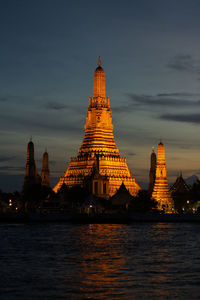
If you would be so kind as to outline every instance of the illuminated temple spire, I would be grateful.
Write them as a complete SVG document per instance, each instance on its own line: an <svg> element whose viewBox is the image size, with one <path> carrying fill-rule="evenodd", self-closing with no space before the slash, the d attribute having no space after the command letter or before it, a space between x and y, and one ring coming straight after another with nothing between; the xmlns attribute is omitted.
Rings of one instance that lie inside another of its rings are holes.
<svg viewBox="0 0 200 300"><path fill-rule="evenodd" d="M97 98L99 97L104 98L106 97L105 88L105 74L103 69L101 65L101 60L99 55L98 64L98 66L95 71L94 74L94 79L93 94L93 98Z"/></svg>
<svg viewBox="0 0 200 300"><path fill-rule="evenodd" d="M170 193L167 180L167 171L165 159L165 150L162 141L158 144L157 156L156 169L156 176L153 190L152 197L153 198L158 202L158 208L159 210L163 210L167 213L169 213L173 212L174 204L173 205L173 200Z"/></svg>
<svg viewBox="0 0 200 300"><path fill-rule="evenodd" d="M89 102L85 127L85 136L81 147L79 152L84 152L99 151L103 151L111 155L115 154L119 156L119 152L117 148L115 143L113 134L112 113L110 106L109 98L105 96L105 74L103 69L101 66L101 61L99 56L98 64L99 64L94 73L94 83L93 98L90 97Z"/></svg>
<svg viewBox="0 0 200 300"><path fill-rule="evenodd" d="M56 193L61 187L63 183L70 187L77 185L84 186L85 181L92 176L97 168L95 167L98 161L98 173L95 178L99 177L99 183L97 179L94 183L95 187L95 194L99 196L106 197L112 196L119 188L123 182L132 195L136 195L140 188L131 175L126 162L126 158L122 158L116 145L113 134L112 113L110 106L110 102L108 96L106 99L105 84L105 73L102 67L100 56L98 60L98 65L94 73L93 97L89 97L89 103L86 120L85 129L85 135L82 144L76 157L72 157L69 165L63 177L60 177L60 180L54 189ZM108 182L109 187L104 189Z"/></svg>

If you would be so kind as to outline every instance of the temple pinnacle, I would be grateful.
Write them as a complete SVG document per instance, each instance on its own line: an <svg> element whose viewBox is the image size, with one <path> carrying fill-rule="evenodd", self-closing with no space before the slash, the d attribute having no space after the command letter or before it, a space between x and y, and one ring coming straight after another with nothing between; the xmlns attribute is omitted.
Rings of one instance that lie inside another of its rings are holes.
<svg viewBox="0 0 200 300"><path fill-rule="evenodd" d="M98 66L101 66L101 59L99 55L98 62Z"/></svg>
<svg viewBox="0 0 200 300"><path fill-rule="evenodd" d="M24 184L23 189L25 189L31 185L35 184L39 184L40 182L40 178L38 175L35 161L34 156L34 145L31 138L27 146L27 157L26 162L25 173Z"/></svg>
<svg viewBox="0 0 200 300"><path fill-rule="evenodd" d="M106 98L105 89L105 74L103 68L101 66L101 62L100 55L98 61L98 66L95 71L94 73L94 77L93 94L93 98L96 98L100 97L104 99Z"/></svg>
<svg viewBox="0 0 200 300"><path fill-rule="evenodd" d="M43 155L42 170L41 175L42 185L45 186L50 187L50 178L49 163L49 159L47 151L47 149L45 149L45 151Z"/></svg>
<svg viewBox="0 0 200 300"><path fill-rule="evenodd" d="M154 147L152 147L152 150L150 164L149 180L149 187L148 189L150 196L152 193L155 181L156 173L156 154L154 150Z"/></svg>

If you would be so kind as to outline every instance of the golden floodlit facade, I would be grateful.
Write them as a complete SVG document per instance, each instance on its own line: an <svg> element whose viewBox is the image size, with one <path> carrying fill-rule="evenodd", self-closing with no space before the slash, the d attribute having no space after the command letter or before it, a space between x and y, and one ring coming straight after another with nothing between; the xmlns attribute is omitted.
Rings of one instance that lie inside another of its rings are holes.
<svg viewBox="0 0 200 300"><path fill-rule="evenodd" d="M85 127L85 135L82 144L76 157L72 157L66 172L55 187L53 191L57 192L63 184L72 187L77 185L84 186L86 181L90 181L92 185L92 193L98 196L108 198L114 194L121 185L123 183L132 195L136 195L140 187L135 181L130 172L127 165L126 158L121 157L113 136L112 112L110 106L110 102L108 97L106 97L105 84L105 75L99 56L98 66L94 73L94 78L93 97L89 97L89 103Z"/></svg>
<svg viewBox="0 0 200 300"><path fill-rule="evenodd" d="M161 141L158 145L157 155L156 170L156 174L155 181L153 189L152 198L154 198L158 203L158 209L163 211L166 213L172 213L174 209L174 203L169 190L167 178L167 171L165 159L165 151L164 146L162 142Z"/></svg>

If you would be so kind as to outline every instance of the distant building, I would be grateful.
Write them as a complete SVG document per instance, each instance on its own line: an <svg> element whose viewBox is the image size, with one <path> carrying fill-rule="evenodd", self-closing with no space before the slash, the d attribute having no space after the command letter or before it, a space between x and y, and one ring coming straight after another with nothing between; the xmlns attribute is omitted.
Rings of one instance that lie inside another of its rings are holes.
<svg viewBox="0 0 200 300"><path fill-rule="evenodd" d="M77 156L72 158L68 167L63 177L60 177L58 184L53 188L56 193L64 183L69 187L72 187L78 185L83 187L85 185L85 181L90 177L92 178L92 190L95 195L107 198L115 194L123 182L126 187L129 191L131 195L136 195L140 189L139 185L135 181L130 172L127 165L126 158L122 158L116 145L113 134L112 113L110 106L110 101L108 97L106 99L105 84L105 74L101 64L100 56L99 58L98 65L94 73L94 80L93 97L89 97L89 103L85 128L85 136ZM94 167L97 161L98 159L98 174L94 174Z"/></svg>
<svg viewBox="0 0 200 300"><path fill-rule="evenodd" d="M152 194L154 185L156 176L156 152L155 154L154 149L152 149L150 164L149 180L149 186L148 191L151 196Z"/></svg>
<svg viewBox="0 0 200 300"><path fill-rule="evenodd" d="M173 212L174 208L174 203L169 190L167 178L167 171L165 159L165 151L164 146L162 142L161 141L158 145L157 155L156 168L156 176L154 185L153 189L152 198L153 198L157 201L158 205L158 209L165 212L165 213L169 213Z"/></svg>
<svg viewBox="0 0 200 300"><path fill-rule="evenodd" d="M191 200L191 190L189 186L187 185L182 176L182 172L177 178L175 182L171 188L170 187L170 191L174 201L175 210L178 211L182 211L188 208L189 205Z"/></svg>
<svg viewBox="0 0 200 300"><path fill-rule="evenodd" d="M49 157L47 151L45 151L43 155L42 169L41 176L41 183L43 186L50 187L50 179L49 162Z"/></svg>
<svg viewBox="0 0 200 300"><path fill-rule="evenodd" d="M113 207L115 208L119 208L128 209L129 204L133 201L133 197L129 192L123 182L120 187L117 191L111 198L111 202Z"/></svg>
<svg viewBox="0 0 200 300"><path fill-rule="evenodd" d="M83 202L80 207L80 212L83 213L88 213L86 214L91 215L98 214L104 212L104 208L101 204L98 198L90 194L90 195L86 197L86 198Z"/></svg>
<svg viewBox="0 0 200 300"><path fill-rule="evenodd" d="M34 145L32 141L33 140L30 140L27 146L27 157L26 162L25 173L24 184L23 189L25 189L29 186L35 184L39 184L41 183L41 179L37 172L36 163L35 164L34 153Z"/></svg>

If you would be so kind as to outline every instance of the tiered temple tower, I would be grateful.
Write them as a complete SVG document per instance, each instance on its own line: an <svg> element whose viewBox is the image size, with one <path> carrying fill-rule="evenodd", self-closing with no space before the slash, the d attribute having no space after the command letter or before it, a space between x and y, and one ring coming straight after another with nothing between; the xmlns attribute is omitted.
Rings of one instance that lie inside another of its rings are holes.
<svg viewBox="0 0 200 300"><path fill-rule="evenodd" d="M39 184L40 182L40 176L38 175L36 166L34 156L34 145L31 139L27 146L27 156L25 172L24 185L23 189L24 188L26 188L28 186L35 184Z"/></svg>
<svg viewBox="0 0 200 300"><path fill-rule="evenodd" d="M163 210L164 212L169 213L173 212L174 206L173 200L170 193L168 185L167 176L167 172L165 158L165 151L163 143L161 141L158 145L157 155L156 170L156 176L153 190L152 197L153 198L158 202L158 208L159 210Z"/></svg>
<svg viewBox="0 0 200 300"><path fill-rule="evenodd" d="M105 84L105 74L101 65L101 61L99 56L98 65L94 73L94 78L93 97L89 97L89 103L85 127L85 135L82 144L76 157L72 157L66 172L55 187L54 190L56 192L60 189L63 183L70 187L77 185L84 186L84 182L89 178L93 178L92 183L92 189L93 193L99 196L108 197L116 193L123 182L126 187L132 195L136 195L140 188L131 175L126 162L126 158L122 158L116 145L113 134L112 114L110 106L110 102L108 96L106 99ZM98 169L98 174L94 175L96 169Z"/></svg>
<svg viewBox="0 0 200 300"><path fill-rule="evenodd" d="M149 180L149 186L148 191L150 195L152 194L155 181L156 175L156 154L154 150L155 149L152 149L151 158L150 165Z"/></svg>
<svg viewBox="0 0 200 300"><path fill-rule="evenodd" d="M41 184L44 186L50 187L50 178L49 163L49 159L47 151L45 151L43 155L42 171L41 174Z"/></svg>

